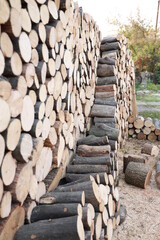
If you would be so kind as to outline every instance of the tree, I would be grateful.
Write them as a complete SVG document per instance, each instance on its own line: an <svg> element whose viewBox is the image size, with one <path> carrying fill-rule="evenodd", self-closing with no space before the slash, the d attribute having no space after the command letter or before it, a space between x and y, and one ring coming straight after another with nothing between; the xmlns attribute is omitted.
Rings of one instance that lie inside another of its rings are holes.
<svg viewBox="0 0 160 240"><path fill-rule="evenodd" d="M129 40L129 47L132 51L132 55L134 60L136 69L140 72L142 71L155 72L159 64L160 60L160 39L159 37L155 38L155 31L153 27L153 26L140 16L140 11L138 10L135 18L131 17L129 17L128 22L127 24L123 25L118 21L116 20L111 23L119 27L119 33L124 34Z"/></svg>

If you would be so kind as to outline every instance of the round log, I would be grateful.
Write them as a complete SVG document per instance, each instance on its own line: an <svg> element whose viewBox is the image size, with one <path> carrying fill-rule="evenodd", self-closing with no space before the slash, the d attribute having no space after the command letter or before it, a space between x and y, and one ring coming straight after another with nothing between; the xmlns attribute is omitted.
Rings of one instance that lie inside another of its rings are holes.
<svg viewBox="0 0 160 240"><path fill-rule="evenodd" d="M142 188L146 188L150 181L151 175L152 175L152 171L149 166L143 163L140 163L130 162L127 167L125 173L125 181L129 184Z"/></svg>

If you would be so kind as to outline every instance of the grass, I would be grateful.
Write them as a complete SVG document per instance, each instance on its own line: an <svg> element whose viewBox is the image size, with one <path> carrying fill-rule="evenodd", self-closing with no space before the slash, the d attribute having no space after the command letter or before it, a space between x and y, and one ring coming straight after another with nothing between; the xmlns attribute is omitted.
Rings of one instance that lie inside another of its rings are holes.
<svg viewBox="0 0 160 240"><path fill-rule="evenodd" d="M136 83L135 85L136 91L141 90L149 90L154 92L158 92L156 91L160 90L160 84L149 83L148 82L146 86L144 86L141 84Z"/></svg>
<svg viewBox="0 0 160 240"><path fill-rule="evenodd" d="M145 117L143 118L150 117L153 119L156 118L160 119L160 112L153 112L146 111L142 112L139 112L139 115Z"/></svg>
<svg viewBox="0 0 160 240"><path fill-rule="evenodd" d="M137 95L136 98L138 101L149 102L160 102L160 95L148 94L146 95Z"/></svg>

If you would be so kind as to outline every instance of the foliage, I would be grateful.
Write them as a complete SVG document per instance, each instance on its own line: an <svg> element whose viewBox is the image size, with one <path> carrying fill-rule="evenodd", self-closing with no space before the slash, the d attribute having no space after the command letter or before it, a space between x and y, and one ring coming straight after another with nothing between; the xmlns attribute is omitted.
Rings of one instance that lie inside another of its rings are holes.
<svg viewBox="0 0 160 240"><path fill-rule="evenodd" d="M140 12L138 9L136 17L135 15L135 18L129 16L128 23L124 25L115 19L112 23L119 27L119 33L124 34L129 40L129 47L132 51L132 55L135 63L135 66L139 72L144 71L153 72L156 70L158 60L160 63L160 41L159 37L155 38L155 31L153 27L153 26L140 16Z"/></svg>
<svg viewBox="0 0 160 240"><path fill-rule="evenodd" d="M141 101L146 103L159 102L160 100L160 96L159 95L151 94L151 93L149 94L145 95L147 94L143 95L137 95L136 98L137 101ZM147 105L148 107L148 104ZM152 105L151 106L152 108Z"/></svg>

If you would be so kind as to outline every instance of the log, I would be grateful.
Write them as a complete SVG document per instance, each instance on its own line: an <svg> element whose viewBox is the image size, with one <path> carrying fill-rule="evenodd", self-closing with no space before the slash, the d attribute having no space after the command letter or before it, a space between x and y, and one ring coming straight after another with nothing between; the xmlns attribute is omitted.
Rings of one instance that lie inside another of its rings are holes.
<svg viewBox="0 0 160 240"><path fill-rule="evenodd" d="M110 141L110 139L113 140L117 140L119 136L119 130L108 126L106 124L102 124L100 128L100 126L96 127L96 126L91 127L90 132L89 130L89 134L94 135L98 137L106 136L107 135L109 139Z"/></svg>
<svg viewBox="0 0 160 240"><path fill-rule="evenodd" d="M127 155L129 154L125 154L123 157L123 172L125 173L127 167L130 162L131 162L146 163L147 161L146 157L144 156L131 154Z"/></svg>
<svg viewBox="0 0 160 240"><path fill-rule="evenodd" d="M98 64L102 64L115 65L116 64L116 60L109 57L105 57L107 58L101 58L98 60Z"/></svg>
<svg viewBox="0 0 160 240"><path fill-rule="evenodd" d="M78 140L77 143L77 145L86 145L97 146L106 145L109 141L108 142L108 138L107 136L101 137L97 137L93 135L90 135L86 137Z"/></svg>
<svg viewBox="0 0 160 240"><path fill-rule="evenodd" d="M14 239L16 232L24 223L25 215L25 211L23 207L17 205L12 208L10 216L3 221L1 219L0 226L0 232L1 232L0 236L0 240L9 239Z"/></svg>
<svg viewBox="0 0 160 240"><path fill-rule="evenodd" d="M142 116L138 116L134 122L134 126L135 128L140 129L144 126L144 118Z"/></svg>
<svg viewBox="0 0 160 240"><path fill-rule="evenodd" d="M82 220L85 230L90 230L92 223L93 220L95 216L95 212L93 206L90 204L85 204L85 205L82 210L83 211L82 216Z"/></svg>
<svg viewBox="0 0 160 240"><path fill-rule="evenodd" d="M14 151L18 144L20 138L21 132L21 123L19 119L12 119L10 122L10 123L7 129L3 134L6 144L7 149L11 151ZM14 139L13 137L14 135Z"/></svg>
<svg viewBox="0 0 160 240"><path fill-rule="evenodd" d="M98 105L102 105L113 106L117 107L117 103L114 98L105 98L107 99L103 98L96 98L95 100L95 104Z"/></svg>
<svg viewBox="0 0 160 240"><path fill-rule="evenodd" d="M102 105L94 104L93 108L92 106L91 115L90 113L91 117L103 117L110 118L114 118L116 109L114 106L110 106Z"/></svg>
<svg viewBox="0 0 160 240"><path fill-rule="evenodd" d="M114 84L109 84L111 85L106 85L96 86L95 89L96 92L109 92L117 90L116 89L116 85Z"/></svg>
<svg viewBox="0 0 160 240"><path fill-rule="evenodd" d="M98 77L97 81L97 85L99 86L103 85L116 84L117 83L117 79L116 76L112 76L108 77Z"/></svg>
<svg viewBox="0 0 160 240"><path fill-rule="evenodd" d="M113 42L109 43L101 44L100 50L103 52L103 51L116 50L118 49L119 51L120 47L120 43L118 42Z"/></svg>
<svg viewBox="0 0 160 240"><path fill-rule="evenodd" d="M87 157L91 157L102 156L110 153L110 147L109 145L99 146L91 146L83 145L79 145L77 149L77 154L80 156Z"/></svg>
<svg viewBox="0 0 160 240"><path fill-rule="evenodd" d="M148 143L145 143L141 150L141 153L147 154L152 156L156 156L154 157L158 156L159 150L160 149L156 146Z"/></svg>
<svg viewBox="0 0 160 240"><path fill-rule="evenodd" d="M2 135L0 135L0 167L5 153L5 143L4 139Z"/></svg>
<svg viewBox="0 0 160 240"><path fill-rule="evenodd" d="M7 152L5 156L2 163L1 170L1 174L4 185L8 186L9 185L12 183L15 177L17 164L16 163L16 159L13 158L11 152Z"/></svg>
<svg viewBox="0 0 160 240"><path fill-rule="evenodd" d="M151 132L148 136L148 140L150 141L154 141L157 140L157 135L153 132Z"/></svg>
<svg viewBox="0 0 160 240"><path fill-rule="evenodd" d="M24 134L21 134L18 144L16 148L13 152L13 157L18 161L24 163L24 162L28 162L29 158L31 155L33 148L33 143L31 135L26 133L22 133Z"/></svg>
<svg viewBox="0 0 160 240"><path fill-rule="evenodd" d="M131 162L130 162L127 167L125 173L125 179L126 183L145 189L147 186L149 184L152 173L152 172L151 168L147 165L143 163Z"/></svg>
<svg viewBox="0 0 160 240"><path fill-rule="evenodd" d="M8 100L11 95L11 85L7 78L6 78L2 76L0 76L0 97L4 99L4 100Z"/></svg>
<svg viewBox="0 0 160 240"><path fill-rule="evenodd" d="M153 125L153 122L151 118L149 117L147 117L144 122L144 126L145 126L149 128Z"/></svg>
<svg viewBox="0 0 160 240"><path fill-rule="evenodd" d="M9 192L4 192L1 203L0 207L1 211L0 214L1 218L5 218L8 217L11 211L11 207L12 197L11 193L8 191Z"/></svg>
<svg viewBox="0 0 160 240"><path fill-rule="evenodd" d="M46 204L50 204L67 203L80 203L83 207L85 203L85 195L84 191L80 191L78 192L49 192L42 196L39 203L43 205Z"/></svg>
<svg viewBox="0 0 160 240"><path fill-rule="evenodd" d="M120 218L120 224L119 222L120 225L125 221L127 213L126 207L122 205L121 204L119 212Z"/></svg>
<svg viewBox="0 0 160 240"><path fill-rule="evenodd" d="M100 239L101 232L102 228L102 214L100 213L96 213L95 216L94 222L95 226L94 233L95 239Z"/></svg>
<svg viewBox="0 0 160 240"><path fill-rule="evenodd" d="M78 216L82 217L82 208L81 204L77 203L60 203L62 204L46 205L41 205L37 206L33 209L31 217L31 221L32 223L35 222L42 220L53 219L63 218L73 216Z"/></svg>
<svg viewBox="0 0 160 240"><path fill-rule="evenodd" d="M102 64L104 65L98 65L97 73L98 77L106 77L115 76L116 75L116 71L114 66L112 65Z"/></svg>
<svg viewBox="0 0 160 240"><path fill-rule="evenodd" d="M26 95L23 100L23 108L21 114L21 122L23 130L28 132L29 131L31 130L34 120L34 108L33 103L30 97Z"/></svg>
<svg viewBox="0 0 160 240"><path fill-rule="evenodd" d="M74 159L73 160L72 164L77 165L105 165L110 166L112 165L112 161L109 155L104 156L92 157L83 157L76 155Z"/></svg>
<svg viewBox="0 0 160 240"><path fill-rule="evenodd" d="M27 163L29 164L18 164L17 167L16 174L13 183L11 185L7 186L7 190L11 192L13 199L14 202L19 202L23 205L24 202L27 197L29 189L30 179L31 175L33 174L32 171L31 164Z"/></svg>
<svg viewBox="0 0 160 240"><path fill-rule="evenodd" d="M105 172L109 173L110 171L109 167L104 165L86 165L82 164L84 165L69 165L67 168L67 173L70 173L83 174L92 172L93 173Z"/></svg>
<svg viewBox="0 0 160 240"><path fill-rule="evenodd" d="M59 187L55 190L58 192L70 192L81 191L85 191L86 204L87 203L91 203L98 212L99 210L99 204L101 203L101 199L99 189L97 184L93 181L87 181L89 182L84 182L71 185L67 187Z"/></svg>
<svg viewBox="0 0 160 240"><path fill-rule="evenodd" d="M160 188L160 162L159 160L156 164L156 173L155 177L156 183L158 188Z"/></svg>
<svg viewBox="0 0 160 240"><path fill-rule="evenodd" d="M72 182L76 183L75 184L84 182L88 181L92 181L97 180L97 177L99 180L99 174L95 173L78 174L77 174L67 173L66 172L65 179L67 183L67 185L68 187L70 183L70 185L74 184ZM104 174L103 172L102 174Z"/></svg>
<svg viewBox="0 0 160 240"><path fill-rule="evenodd" d="M3 132L7 128L10 121L10 112L9 105L2 99L0 99L0 132Z"/></svg>
<svg viewBox="0 0 160 240"><path fill-rule="evenodd" d="M1 0L0 3L0 24L3 24L7 22L9 18L10 14L10 10L8 2L5 0Z"/></svg>
<svg viewBox="0 0 160 240"><path fill-rule="evenodd" d="M52 153L51 149L47 147L43 147L42 151L41 152L40 156L36 163L35 173L37 180L37 181L41 181L45 179L49 172L51 168L52 162Z"/></svg>
<svg viewBox="0 0 160 240"><path fill-rule="evenodd" d="M63 218L51 220L50 221L46 220L41 221L31 224L22 226L18 231L15 236L15 240L19 240L23 238L25 240L31 239L32 238L41 240L44 239L53 239L58 240L66 238L72 240L78 239L83 240L85 239L85 235L83 226L81 218L78 216L73 216L71 217ZM63 230L62 232L62 228L61 224L63 224Z"/></svg>

